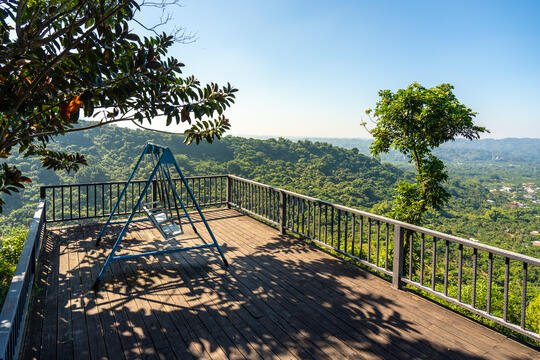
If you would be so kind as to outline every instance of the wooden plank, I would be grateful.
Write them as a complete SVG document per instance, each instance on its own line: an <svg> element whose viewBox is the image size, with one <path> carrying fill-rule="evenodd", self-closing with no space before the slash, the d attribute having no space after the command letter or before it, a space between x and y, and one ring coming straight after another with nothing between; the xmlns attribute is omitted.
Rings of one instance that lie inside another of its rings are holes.
<svg viewBox="0 0 540 360"><path fill-rule="evenodd" d="M141 294L141 290L134 274L138 274L137 271L134 272L128 263L124 262L119 263L113 262L110 267L109 273L117 274L115 277L111 276L105 281L112 282L124 282L125 286L125 294L126 298L124 304L123 309L126 316L134 326L133 331L144 358L159 359L166 355L172 354L172 350L160 330L153 327L155 320L153 315L147 316L148 303L144 301L136 300ZM110 252L110 245L106 250Z"/></svg>
<svg viewBox="0 0 540 360"><path fill-rule="evenodd" d="M272 345L272 342L269 336L273 337L274 342L280 343L283 348L287 344L294 343L298 349L301 358L309 358L314 357L304 349L313 349L314 343L306 344L301 338L290 337L280 328L270 320L269 314L271 310L267 305L257 301L258 304L256 312L246 309L253 309L252 303L253 295L249 289L228 275L228 271L222 269L220 261L218 264L207 269L218 276L223 280L223 285L208 283L209 289L216 289L218 286L227 291L230 296L234 298L237 304L242 304L237 309L237 315L248 328L256 333L260 340L253 342L253 345L261 342ZM279 353L279 348L271 347L274 353ZM290 356L299 357L288 349ZM296 333L298 330L290 328L292 333ZM200 268L201 264L195 264L194 267ZM232 318L231 314L228 312L227 317ZM277 354L280 356L286 356L288 355ZM205 258L204 262L208 261ZM303 347L298 346L303 344ZM202 257L196 256L200 259Z"/></svg>
<svg viewBox="0 0 540 360"><path fill-rule="evenodd" d="M198 315L200 319L205 319L201 321L206 328L206 332L201 328L203 327L198 328L198 332L203 334L201 336L207 339L210 344L213 344L216 350L211 354L212 358L223 359L244 359L245 357L227 337L225 337L223 331L214 323L209 330L205 321L208 318ZM160 301L163 301L163 296L169 296L164 294L162 295L152 295L158 297ZM199 311L204 312L205 311L203 306L199 306ZM213 351L210 346L207 351ZM172 329L175 329L175 327L171 324ZM160 261L164 261L164 259L160 259Z"/></svg>
<svg viewBox="0 0 540 360"><path fill-rule="evenodd" d="M162 309L161 305L154 302L149 295L152 291L151 287L157 285L156 279L149 275L150 268L148 266L147 262L149 258L143 259L138 258L127 262L123 261L116 264L123 269L124 274L137 274L141 276L137 279L129 279L133 287L136 291L138 295L133 297L133 303L146 314L142 317L145 324L145 335L151 337L156 351L159 357L174 356L180 358L184 358L190 354L186 345L181 335L175 328L168 315ZM138 233L134 232L129 236L133 236L133 240L141 244L137 246L129 246L130 252L135 252L142 251L144 244L139 237Z"/></svg>
<svg viewBox="0 0 540 360"><path fill-rule="evenodd" d="M104 335L100 320L97 306L92 288L93 281L92 268L100 260L97 260L95 254L88 254L84 241L79 241L80 245L85 251L78 251L77 256L79 264L79 272L81 280L81 304L84 308L90 353L90 359L101 359L107 357L107 350L104 339ZM84 231L90 230L92 228L81 228L78 239L85 239Z"/></svg>
<svg viewBox="0 0 540 360"><path fill-rule="evenodd" d="M88 290L94 294L99 311L99 316L105 336L105 343L109 357L119 357L121 353L125 359L136 359L141 357L141 353L136 340L132 333L131 325L124 315L123 311L119 311L115 308L123 301L116 293L120 290L114 285L118 283L113 280L108 283L98 294L94 293L93 289ZM89 232L87 236L78 243L81 252L87 256L87 258L96 257L92 255L95 250L95 238L101 227L94 227L94 231ZM93 266L91 272L92 279L96 279L99 266ZM111 278L116 279L115 274L111 274ZM96 265L101 265L98 261Z"/></svg>
<svg viewBox="0 0 540 360"><path fill-rule="evenodd" d="M309 319L312 315L310 314L302 313L297 315L303 320L300 321L297 319L295 323L298 328L298 331L303 331L306 327L305 323L304 325L305 317ZM347 354L350 350L347 345L343 344L339 339L334 338L337 343L341 343L341 345L336 345L339 349ZM272 302L268 302L278 306L276 310L279 314L287 311L287 309L284 309L279 301ZM321 332L321 329L317 329L316 331L310 331L309 334L317 334ZM284 318L286 324L289 324L291 322L291 318ZM318 328L318 324L312 322L311 325ZM272 269L266 269L265 273L272 272ZM327 356L335 356L335 353L332 353ZM257 281L257 284L264 283L261 281ZM260 296L264 296L264 292L258 295ZM234 234L235 239L239 234ZM246 276L243 278L250 278L251 274L250 276ZM270 299L271 301L275 299Z"/></svg>
<svg viewBox="0 0 540 360"><path fill-rule="evenodd" d="M120 275L117 281L122 281L126 283L124 298L124 303L121 309L130 325L130 329L129 330L136 340L137 342L137 346L140 350L142 357L146 359L158 359L159 357L152 341L152 337L147 332L142 313L133 299L133 296L137 296L132 287L130 282ZM123 268L118 265L120 264L112 263L110 269L119 274L123 274Z"/></svg>
<svg viewBox="0 0 540 360"><path fill-rule="evenodd" d="M226 296L220 296L217 290L221 287L219 283L209 281L207 263L200 263L195 260L199 251L195 251L188 253L177 253L166 256L173 266L178 263L188 264L183 268L190 281L200 281L201 286L204 290L200 295L198 299L200 304L204 304L204 313L213 315L206 316L206 322L208 329L212 328L215 337L216 331L219 335L218 340L227 353L227 357L238 357L238 351L242 352L243 357L250 358L257 356L261 358L275 358L279 356L248 327L239 325L244 325L236 312L228 311L230 312L220 311L222 308L229 309L239 305ZM200 241L195 240L190 242L184 241L185 246L193 246ZM258 347L253 344L264 344ZM217 329L222 329L218 332Z"/></svg>
<svg viewBox="0 0 540 360"><path fill-rule="evenodd" d="M248 326L254 329L256 333L263 334L268 332L286 348L294 344L294 349L287 349L293 352L293 356L304 358L316 358L325 355L319 351L314 344L308 341L303 337L298 335L298 329L293 328L290 323L285 321L279 326L275 319L280 317L274 311L272 307L257 297L257 308L261 308L261 315L254 316L254 311L247 310L253 308L253 293L243 284L239 282L226 271L217 273L227 284L226 289L236 300L241 305L238 310L238 314ZM264 338L264 335L259 335L260 338ZM262 324L265 329L260 329Z"/></svg>
<svg viewBox="0 0 540 360"><path fill-rule="evenodd" d="M71 274L70 281L70 302L72 325L73 349L75 357L86 358L90 358L90 349L88 341L88 334L85 319L84 307L82 302L81 281L79 265L79 259L78 252L82 251L80 244L80 240L72 239L68 242L68 256L69 270Z"/></svg>
<svg viewBox="0 0 540 360"><path fill-rule="evenodd" d="M323 269L315 268L307 268L305 273L314 273L318 274L318 277L324 277L324 275L321 275L327 272L323 267ZM339 308L340 304L336 304L334 299L333 303L332 301L332 306L329 310L335 314L333 315L340 316L340 314L335 312L334 311L334 308ZM417 352L409 346L408 346L406 342L402 342L402 347L406 347L407 352L411 352L411 350L413 353ZM364 303L368 300L367 298L363 301L359 301L353 302L348 306L354 306L356 302L357 303ZM346 314L348 315L343 318L344 323L348 323L347 320L351 315L352 314ZM325 294L325 298L329 301L327 296L332 296L332 293L327 293L329 294ZM382 307L377 310L379 313L382 309L383 313L386 309ZM303 253L301 261L302 260L306 260L307 261L306 257ZM331 289L336 287L329 286L332 284L328 284L327 289ZM383 318L377 322L383 323L385 323L384 322ZM345 287L339 289L342 291L347 288ZM399 326L397 327L399 328L394 331L400 331ZM317 302L313 305L317 306ZM334 278L334 282L336 279L338 278ZM392 312L388 315L388 316L392 314ZM405 331L404 334L408 334ZM304 283L308 283L307 281ZM362 286L361 283L360 286Z"/></svg>
<svg viewBox="0 0 540 360"><path fill-rule="evenodd" d="M48 232L43 239L43 243L41 248L40 261L37 269L35 283L35 289L30 304L28 323L33 325L27 327L25 341L22 352L22 359L40 359L42 332L45 312L46 296L46 290L52 275L51 273L52 261L53 258L52 253L51 239L53 235Z"/></svg>
<svg viewBox="0 0 540 360"><path fill-rule="evenodd" d="M71 233L71 229L66 229L59 240L58 270L57 301L57 316L58 321L57 330L57 339L58 355L67 360L73 359L74 355L72 328L70 287L71 277L69 266L68 238L65 233Z"/></svg>
<svg viewBox="0 0 540 360"><path fill-rule="evenodd" d="M266 317L271 309L267 308L262 311L259 307L268 305L259 303L257 311L253 311L254 307L249 305L253 297L249 290L244 289L244 292L236 290L246 287L239 283L232 283L231 278L227 276L228 272L222 268L220 260L217 265L211 268L205 267L209 274L217 269L216 275L220 276L226 286L217 285L225 290L236 300L236 304L243 304L238 309L238 317L233 317L229 311L228 317L238 322L240 317L246 325L253 327L260 338L268 338L256 331L261 328L261 320L265 323L265 332L272 328L272 336L276 333L281 334L275 337L282 339L282 344L289 343L294 343L298 349L298 344L302 344L302 339L294 338L288 338L286 333L270 321ZM310 343L307 348L313 349L314 344ZM202 265L195 264L194 267L201 269ZM208 289L216 288L209 283ZM310 357L306 352L302 358ZM208 252L204 252L212 257L214 256ZM204 265L208 261L204 259ZM289 339L283 341L284 337ZM295 357L295 355L291 353L291 356ZM201 258L197 256L194 258ZM245 309L251 309L248 311Z"/></svg>
<svg viewBox="0 0 540 360"><path fill-rule="evenodd" d="M111 317L107 320L114 323L114 326L110 325L111 331L116 331L123 356L127 359L137 359L146 355L155 356L155 353L145 354L141 349L139 340L136 335L137 327L126 313L124 307L127 300L124 294L127 292L126 285L116 268L111 266L108 279L99 293L104 299L99 302L100 310L109 313ZM109 245L105 243L102 251L107 254L110 249ZM87 245L90 250L93 246L93 242L91 238Z"/></svg>
<svg viewBox="0 0 540 360"><path fill-rule="evenodd" d="M109 358L116 357L120 357L123 351L117 328L117 324L115 320L113 312L109 310L110 300L108 295L112 290L112 285L107 286L107 284L97 293L92 290L94 289L89 290L88 296L93 297L92 301L94 302L102 330L107 352ZM96 280L99 270L99 266L91 266L91 278ZM85 237L84 246L88 252L90 245L91 239Z"/></svg>
<svg viewBox="0 0 540 360"><path fill-rule="evenodd" d="M40 357L46 359L55 359L57 356L57 304L58 268L58 242L60 237L54 232L50 237L50 241L48 241L46 246L51 247L51 259L48 279L47 282L45 306L43 328Z"/></svg>

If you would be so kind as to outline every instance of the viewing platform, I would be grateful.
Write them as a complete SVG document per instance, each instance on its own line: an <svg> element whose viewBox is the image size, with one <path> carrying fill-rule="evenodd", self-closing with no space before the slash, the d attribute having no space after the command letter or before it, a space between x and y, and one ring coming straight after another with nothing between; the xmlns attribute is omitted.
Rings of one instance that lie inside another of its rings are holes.
<svg viewBox="0 0 540 360"><path fill-rule="evenodd" d="M504 306L500 317L495 306L489 308L499 294L490 289L488 305L465 299L465 285L480 283L482 278L478 258L483 251L490 264L488 284L495 283L491 276L501 256L508 275L511 264L524 269L522 307L527 301L527 292L536 290L530 280L537 270L539 260L312 198L228 175L190 178L189 183L201 205L206 207L204 214L230 264L226 269L213 249L174 253L113 262L104 277L99 292L92 291L92 285L120 229L119 224L109 227L99 247L94 245L103 221L121 183L76 184L42 188L42 203L38 209L11 289L3 309L0 331L3 358L19 357L23 359L171 358L240 359L344 359L538 359L540 354L537 350L413 292L413 286L464 308L493 321L508 324L507 328L534 339L539 336L525 326L525 313L513 324L508 299L509 275L505 276ZM117 255L161 250L180 245L187 247L211 241L197 214L192 213L199 235L188 226L177 240L164 241L158 230L148 222L132 223ZM118 211L119 220L130 210L130 203L139 190L136 182L128 192L131 196ZM474 268L472 280L467 278L465 269L469 260ZM414 233L412 246L403 246L409 231ZM458 281L447 274L454 265L459 273ZM374 270L378 275L340 257L361 263ZM473 285L473 299L479 299L482 290ZM443 274L438 273L438 263L445 264ZM455 298L451 292L454 285L459 291Z"/></svg>

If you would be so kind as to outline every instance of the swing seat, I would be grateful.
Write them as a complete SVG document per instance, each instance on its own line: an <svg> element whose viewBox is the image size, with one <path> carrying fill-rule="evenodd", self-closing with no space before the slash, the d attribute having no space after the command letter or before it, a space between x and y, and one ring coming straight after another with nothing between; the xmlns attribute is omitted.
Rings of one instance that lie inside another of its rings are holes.
<svg viewBox="0 0 540 360"><path fill-rule="evenodd" d="M180 226L169 218L165 212L161 209L154 208L150 209L143 205L143 209L148 217L151 221L154 226L159 230L163 237L167 240L171 239L184 233Z"/></svg>
<svg viewBox="0 0 540 360"><path fill-rule="evenodd" d="M163 233L166 240L171 239L184 233L177 224L173 222L170 222L160 227Z"/></svg>

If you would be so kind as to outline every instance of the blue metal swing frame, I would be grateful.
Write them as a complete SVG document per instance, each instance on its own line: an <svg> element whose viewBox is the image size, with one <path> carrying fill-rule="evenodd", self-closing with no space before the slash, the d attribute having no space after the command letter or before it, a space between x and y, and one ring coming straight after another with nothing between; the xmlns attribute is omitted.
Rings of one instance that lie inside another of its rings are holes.
<svg viewBox="0 0 540 360"><path fill-rule="evenodd" d="M132 258L186 251L196 249L210 248L215 247L225 266L229 266L221 248L218 243L196 199L170 149L157 144L147 143L109 216L96 241L96 246L98 246L109 224L114 224L125 223L115 242L111 251L108 255L104 264L98 275L93 288L98 291L100 283L104 276L106 270L112 261L118 261ZM158 171L161 168L171 186L173 194L183 210L185 215L180 217L186 217L191 225L195 233L198 234L197 230L190 216L177 192L171 177L168 166L164 167L164 165L173 165L180 177L199 215L212 239L212 243L188 247L183 247L133 254L118 256L114 256L131 222L151 221L149 219L133 219ZM136 173L142 161L146 155L159 156L159 160L155 166L127 220L125 221L111 221L119 205Z"/></svg>

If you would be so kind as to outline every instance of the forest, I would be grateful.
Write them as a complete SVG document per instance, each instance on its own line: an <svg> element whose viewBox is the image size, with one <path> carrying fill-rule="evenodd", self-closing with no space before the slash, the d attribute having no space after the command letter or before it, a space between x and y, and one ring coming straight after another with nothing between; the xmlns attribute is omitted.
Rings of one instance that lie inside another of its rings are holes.
<svg viewBox="0 0 540 360"><path fill-rule="evenodd" d="M88 164L75 173L57 172L43 168L37 159L26 158L16 154L11 159L33 182L16 196L8 197L4 212L0 217L0 230L4 239L0 254L6 265L14 269L16 262L13 258L14 251L21 248L24 240L24 231L35 209L40 185L126 180L145 143L149 141L169 146L186 175L232 174L336 203L383 215L390 211L395 188L400 180L411 180L414 176L402 159L392 160L393 153L386 159L376 159L367 155L365 146L353 147L335 139L294 140L282 138L259 139L227 136L212 144L184 145L182 136L148 132L111 126L87 131L56 138L52 145L54 149L74 151L87 155ZM540 247L531 245L539 237L530 233L540 230L540 205L537 200L540 177L530 170L536 159L514 159L511 151L499 153L499 160L482 160L463 153L474 153L474 147L467 150L453 150L450 146L442 157L448 166L450 176L445 186L452 196L449 203L441 211L428 213L426 227L535 257L540 257ZM520 303L520 269L512 265L512 303ZM540 303L536 283L538 274L536 270L530 273L529 305L535 307ZM495 293L500 292L503 276L503 266L495 270ZM521 147L530 146L533 155L535 145L525 138ZM5 290L10 281L7 277L0 279ZM492 308L501 310L502 304L494 303ZM540 322L540 317L531 316L531 321ZM519 318L519 307L511 310ZM535 194L528 193L525 189L537 189ZM509 172L500 171L499 167L510 168ZM464 297L471 290L464 286ZM529 324L538 330L540 324ZM522 167L510 167L511 162Z"/></svg>
<svg viewBox="0 0 540 360"><path fill-rule="evenodd" d="M321 140L257 139L228 136L212 144L184 145L182 136L148 132L117 127L105 127L56 138L53 147L87 154L88 164L75 173L56 172L43 168L38 160L15 155L10 160L33 180L20 194L6 198L7 202L4 213L0 217L0 228L4 231L20 225L27 225L37 203L39 185L126 180L145 142L149 141L169 145L186 175L232 174L333 202L381 214L389 211L397 181L413 178L413 174L399 161L381 161L362 153L367 151L364 145L347 149L352 143L343 141L340 147ZM445 185L452 197L448 205L439 213L430 213L427 219L427 227L468 238L473 238L488 244L536 257L540 256L540 247L530 246L536 237L530 232L540 230L540 205L536 199L540 194L526 194L522 182L540 186L540 176L531 172L539 158L540 140L527 139L500 140L514 145L502 146L494 140L475 141L477 147L491 153L497 148L499 159L493 164L489 160L482 161L484 167L469 162L481 161L462 156L465 148L470 153L476 151L474 146L465 147L465 141L457 141L458 150L452 150L452 143L439 151L447 151L442 157L449 169L450 179ZM511 163L522 166L507 173L500 171L499 167L511 167ZM527 154L519 162L514 151L516 146ZM511 192L499 191L503 186L511 188ZM359 144L369 141L358 139ZM518 202L523 206L511 206ZM328 139L335 144L337 139Z"/></svg>

